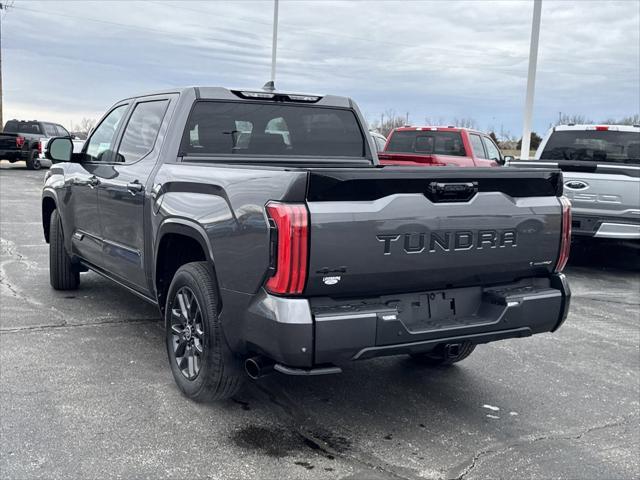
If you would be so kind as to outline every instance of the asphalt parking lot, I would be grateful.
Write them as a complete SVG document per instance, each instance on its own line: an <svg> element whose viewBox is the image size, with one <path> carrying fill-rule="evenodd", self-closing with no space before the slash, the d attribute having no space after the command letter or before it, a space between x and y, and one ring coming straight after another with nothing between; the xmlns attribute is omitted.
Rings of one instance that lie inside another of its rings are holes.
<svg viewBox="0 0 640 480"><path fill-rule="evenodd" d="M573 292L572 311L564 327L556 333L480 346L470 358L450 369L420 368L404 358L389 358L353 363L341 375L301 379L275 375L253 382L232 401L196 405L179 394L168 367L158 310L95 274L84 273L78 292L57 292L50 289L48 277L48 246L42 237L40 195L44 171L26 171L22 163L10 165L3 161L0 167L0 309L0 479L48 478L261 478L474 479L501 478L632 479L640 472L640 266L638 252L609 243L575 250L567 272Z"/></svg>

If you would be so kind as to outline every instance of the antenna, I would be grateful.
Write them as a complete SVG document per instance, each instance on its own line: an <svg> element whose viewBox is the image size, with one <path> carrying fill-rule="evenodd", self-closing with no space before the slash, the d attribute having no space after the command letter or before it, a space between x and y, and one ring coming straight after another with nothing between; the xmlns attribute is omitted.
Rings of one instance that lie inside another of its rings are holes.
<svg viewBox="0 0 640 480"><path fill-rule="evenodd" d="M275 87L273 79L265 83L262 88L263 90L271 92L275 91Z"/></svg>

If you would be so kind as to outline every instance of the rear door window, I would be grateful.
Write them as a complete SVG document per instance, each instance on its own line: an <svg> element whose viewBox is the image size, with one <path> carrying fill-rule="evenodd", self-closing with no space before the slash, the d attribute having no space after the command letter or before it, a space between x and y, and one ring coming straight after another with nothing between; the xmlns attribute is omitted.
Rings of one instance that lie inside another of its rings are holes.
<svg viewBox="0 0 640 480"><path fill-rule="evenodd" d="M276 103L200 101L196 103L188 120L181 147L181 153L185 156L240 155L245 156L320 157L365 158L367 154L364 137L354 112L346 109Z"/></svg>
<svg viewBox="0 0 640 480"><path fill-rule="evenodd" d="M54 137L58 136L58 132L56 126L52 124L46 123L44 125L45 133L46 137Z"/></svg>
<svg viewBox="0 0 640 480"><path fill-rule="evenodd" d="M57 135L60 136L69 136L69 132L63 127L59 125L56 125Z"/></svg>
<svg viewBox="0 0 640 480"><path fill-rule="evenodd" d="M168 100L160 100L139 103L135 106L126 127L118 152L117 161L122 162L134 162L142 158L152 150L162 122L168 104Z"/></svg>
<svg viewBox="0 0 640 480"><path fill-rule="evenodd" d="M426 155L436 155L465 156L465 151L460 132L438 131L400 130L393 133L390 138L385 152L398 153L410 153Z"/></svg>
<svg viewBox="0 0 640 480"><path fill-rule="evenodd" d="M481 137L476 134L469 134L469 136L474 155L476 157L482 159L488 159L484 149Z"/></svg>
<svg viewBox="0 0 640 480"><path fill-rule="evenodd" d="M493 141L488 137L483 137L482 139L484 143L486 150L488 158L491 160L499 161L501 157L500 151Z"/></svg>

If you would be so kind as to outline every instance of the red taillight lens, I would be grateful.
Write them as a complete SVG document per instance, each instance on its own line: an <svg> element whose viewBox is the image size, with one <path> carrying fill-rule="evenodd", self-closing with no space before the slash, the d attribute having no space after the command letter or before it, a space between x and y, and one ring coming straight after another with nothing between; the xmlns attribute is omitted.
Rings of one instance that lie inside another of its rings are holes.
<svg viewBox="0 0 640 480"><path fill-rule="evenodd" d="M16 147L20 149L24 146L25 142L25 138L21 136L17 136L16 139Z"/></svg>
<svg viewBox="0 0 640 480"><path fill-rule="evenodd" d="M275 260L275 274L267 280L266 287L269 292L277 294L301 294L304 289L307 276L308 246L308 213L305 204L288 204L271 202L266 205L267 215L273 222L277 235L277 239L273 253Z"/></svg>
<svg viewBox="0 0 640 480"><path fill-rule="evenodd" d="M566 197L562 196L560 200L562 207L562 228L560 250L559 256L554 271L558 273L562 272L566 265L569 258L571 242L571 206L570 202Z"/></svg>
<svg viewBox="0 0 640 480"><path fill-rule="evenodd" d="M596 126L596 131L608 131L609 129L609 127L607 126Z"/></svg>
<svg viewBox="0 0 640 480"><path fill-rule="evenodd" d="M42 154L43 151L42 142L38 142L38 153L41 154Z"/></svg>

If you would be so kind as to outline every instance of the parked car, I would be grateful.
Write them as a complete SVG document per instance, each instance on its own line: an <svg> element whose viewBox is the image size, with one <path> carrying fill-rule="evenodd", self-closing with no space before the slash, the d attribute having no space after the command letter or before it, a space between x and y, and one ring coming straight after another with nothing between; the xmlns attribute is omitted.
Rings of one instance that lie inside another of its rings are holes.
<svg viewBox="0 0 640 480"><path fill-rule="evenodd" d="M373 139L376 147L376 150L379 152L383 151L386 143L387 142L387 138L379 132L373 130L369 132Z"/></svg>
<svg viewBox="0 0 640 480"><path fill-rule="evenodd" d="M6 159L12 163L19 161L25 161L28 169L33 170L40 169L43 163L45 147L50 138L57 137L69 137L73 138L63 126L54 123L37 121L22 121L13 119L8 121L5 125L2 133L0 133L0 160ZM83 142L76 142L74 139L74 147L77 152L81 150Z"/></svg>
<svg viewBox="0 0 640 480"><path fill-rule="evenodd" d="M428 126L420 127L397 127L390 134L384 150L377 155L382 165L407 165L477 167L493 167L503 165L510 157L504 158L498 147L488 135L478 131L465 128Z"/></svg>
<svg viewBox="0 0 640 480"><path fill-rule="evenodd" d="M562 272L568 256L570 220L569 203L561 196L562 182L559 171L379 167L372 137L361 127L367 123L351 98L201 87L125 99L109 109L78 155L67 137L51 140L46 153L55 163L46 176L42 199L43 234L50 247L50 284L59 291L79 288L81 270L92 269L160 308L164 321L169 364L178 386L189 398L227 398L236 392L248 374L252 379L273 371L294 375L336 374L347 361L407 353L423 364L446 365L465 359L478 344L557 330L567 316L570 292ZM239 146L237 131L249 134ZM279 133L269 133L277 122Z"/></svg>
<svg viewBox="0 0 640 480"><path fill-rule="evenodd" d="M640 126L610 125L560 125L549 130L536 151L535 160L511 162L513 166L524 167L561 168L564 176L564 193L571 201L573 208L572 232L578 238L593 237L626 240L640 240Z"/></svg>

